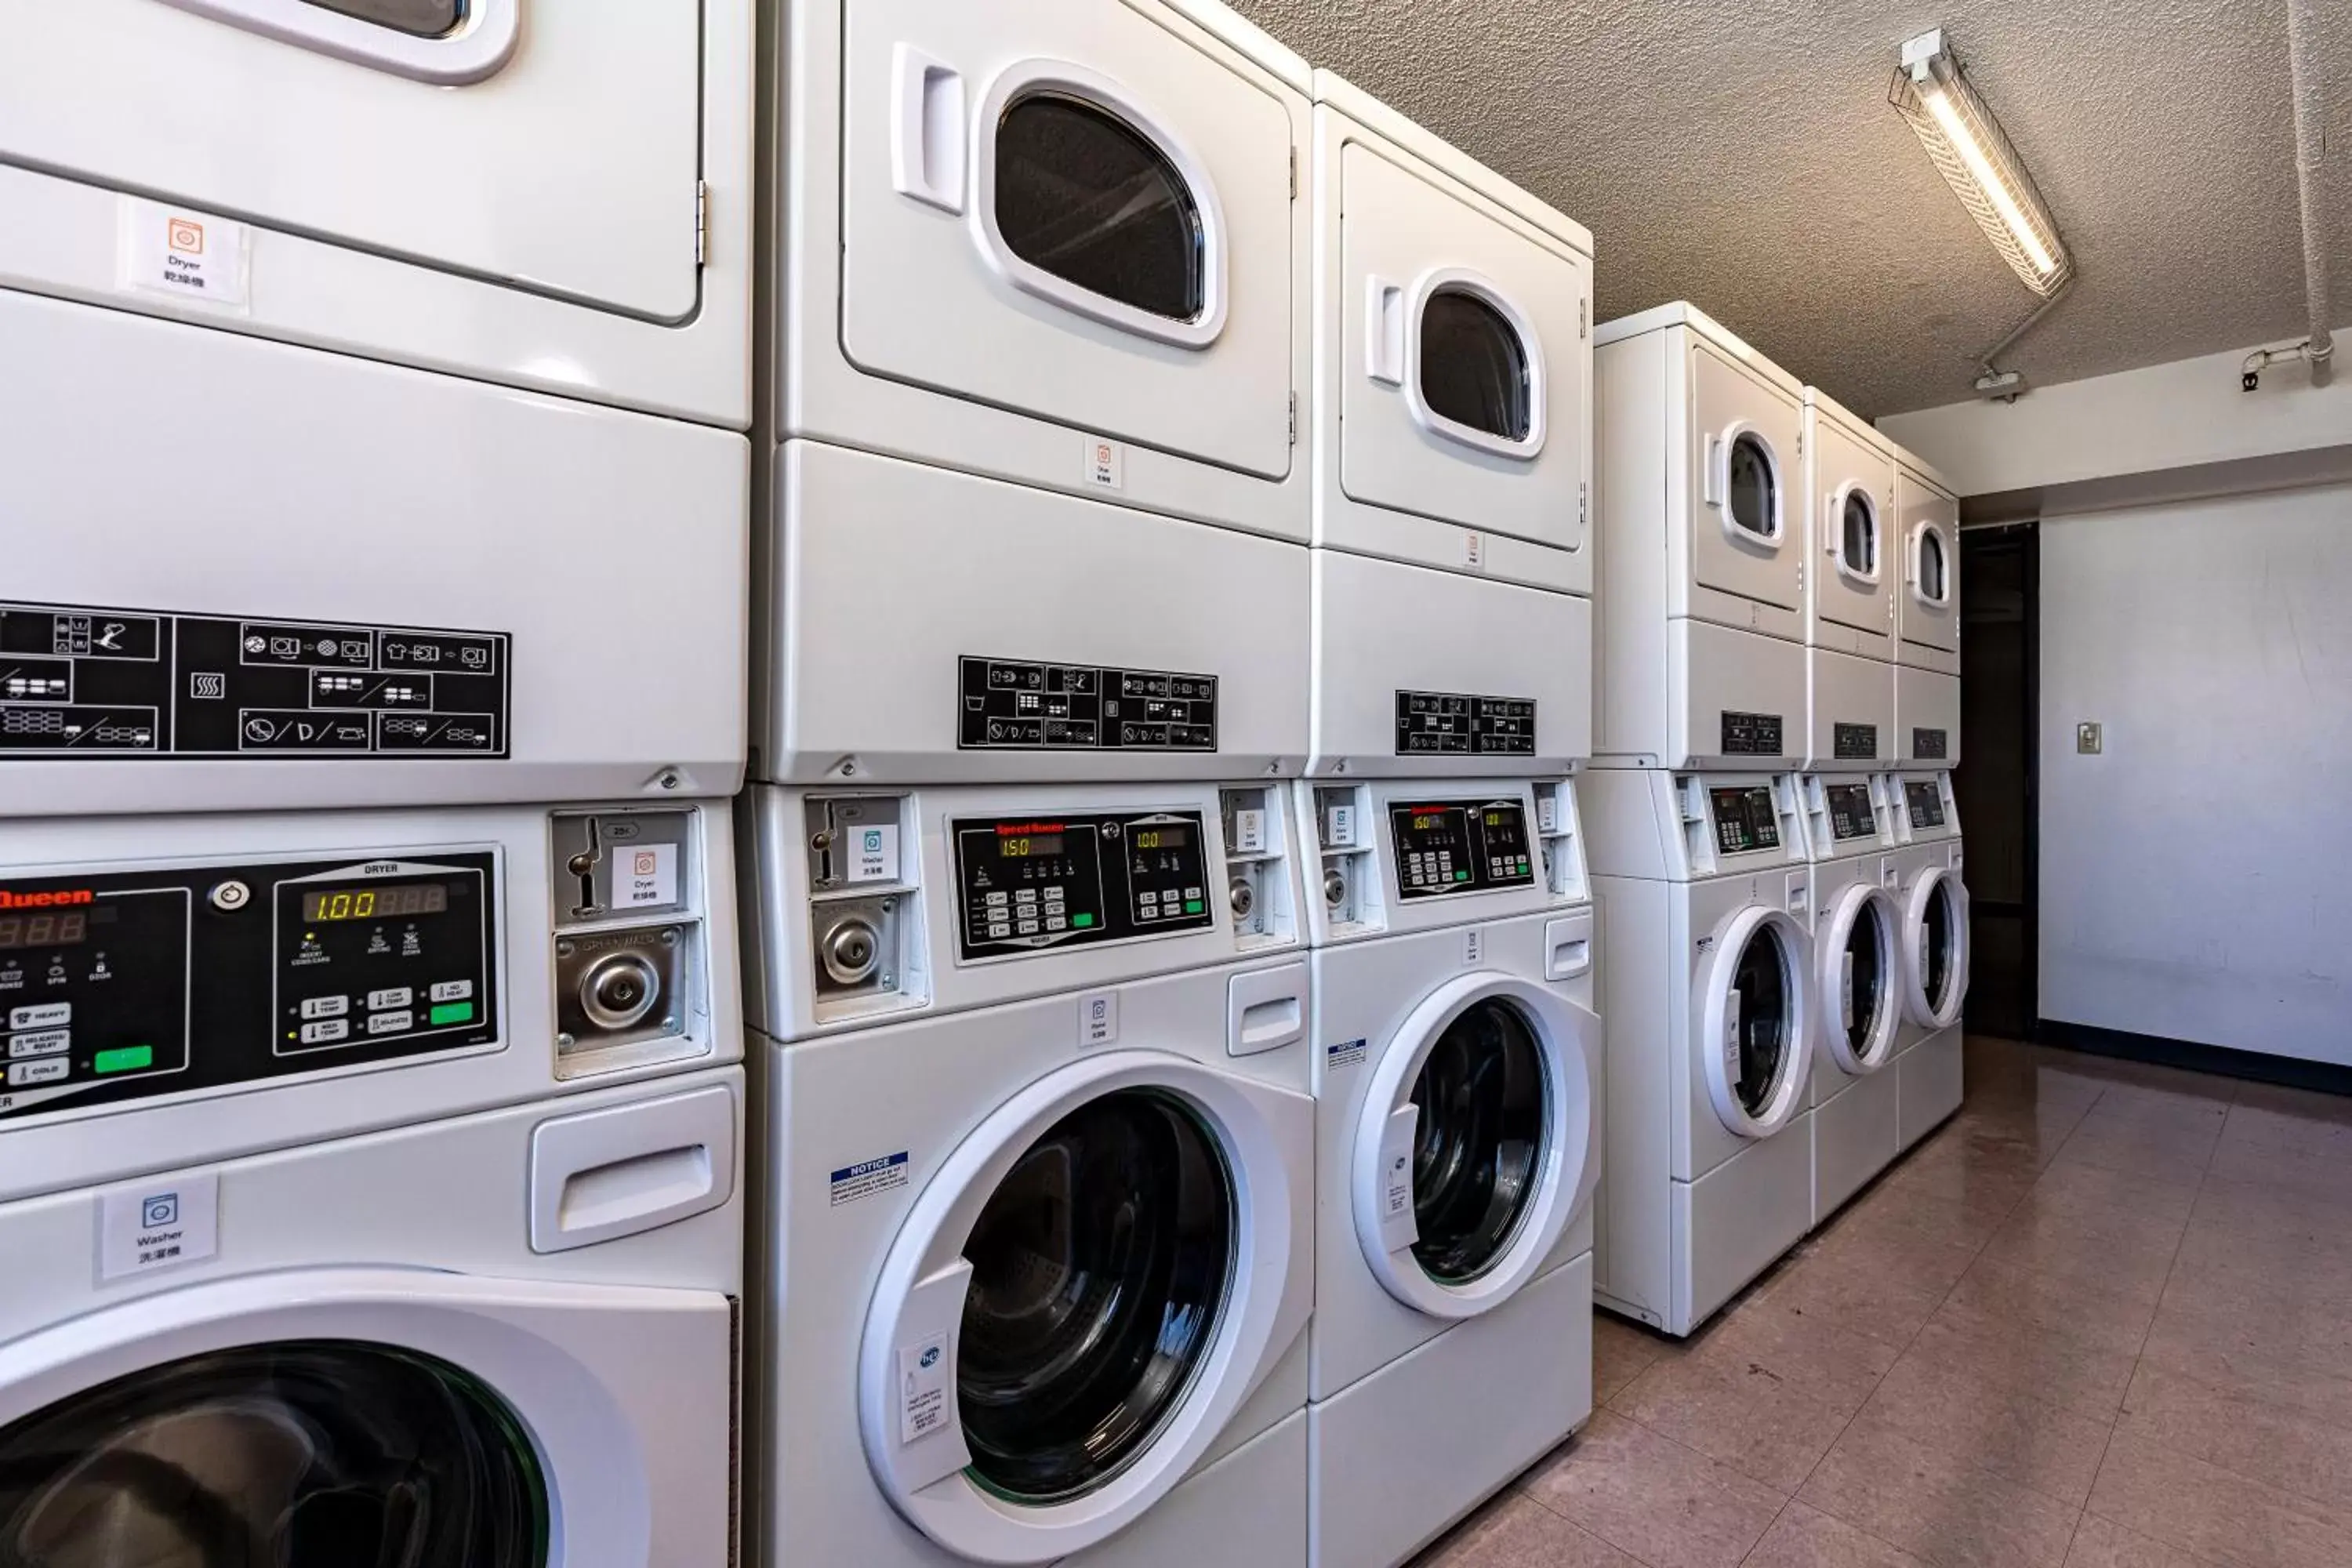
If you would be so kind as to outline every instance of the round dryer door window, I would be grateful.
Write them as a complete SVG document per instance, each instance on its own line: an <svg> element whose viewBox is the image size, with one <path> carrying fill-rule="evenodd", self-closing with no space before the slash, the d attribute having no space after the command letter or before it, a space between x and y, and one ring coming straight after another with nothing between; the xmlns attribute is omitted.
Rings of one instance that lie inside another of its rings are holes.
<svg viewBox="0 0 2352 1568"><path fill-rule="evenodd" d="M371 1342L319 1341L259 1345L188 1357L107 1383L0 1430L0 1563L60 1568L214 1568L226 1563L318 1568L399 1563L404 1568L541 1568L549 1562L549 1491L529 1436L502 1400L468 1374L434 1358Z"/></svg>
<svg viewBox="0 0 2352 1568"><path fill-rule="evenodd" d="M1741 431L1733 440L1726 458L1728 514L1734 528L1760 541L1778 540L1780 510L1779 479L1772 454L1762 438L1751 431Z"/></svg>
<svg viewBox="0 0 2352 1568"><path fill-rule="evenodd" d="M1422 398L1430 410L1447 420L1507 442L1528 442L1533 428L1533 382L1528 348L1517 328L1489 301L1463 288L1440 288L1430 293L1422 309L1418 361Z"/></svg>
<svg viewBox="0 0 2352 1568"><path fill-rule="evenodd" d="M1508 1250L1537 1187L1545 1152L1547 1090L1541 1047L1527 1018L1508 1002L1488 997L1474 1005L1450 1022L1431 1049L1410 1094L1418 1113L1412 1166L1413 1203L1418 1236L1412 1253L1424 1270L1441 1284L1458 1285L1477 1279Z"/></svg>
<svg viewBox="0 0 2352 1568"><path fill-rule="evenodd" d="M1105 1095L1064 1116L1024 1151L985 1204L963 1252L972 1269L962 1314L956 1393L975 1481L1002 1497L1033 1505L1065 1500L1102 1485L1150 1446L1200 1371L1225 1300L1237 1232L1232 1181L1219 1145L1192 1112L1171 1094L1128 1089Z"/></svg>
<svg viewBox="0 0 2352 1568"><path fill-rule="evenodd" d="M1199 320L1206 307L1208 248L1201 205L1175 164L1152 139L1103 106L1074 94L1039 89L1016 98L1005 107L994 134L994 220L1004 245L1019 259L1084 291L1150 315L1184 323Z"/></svg>

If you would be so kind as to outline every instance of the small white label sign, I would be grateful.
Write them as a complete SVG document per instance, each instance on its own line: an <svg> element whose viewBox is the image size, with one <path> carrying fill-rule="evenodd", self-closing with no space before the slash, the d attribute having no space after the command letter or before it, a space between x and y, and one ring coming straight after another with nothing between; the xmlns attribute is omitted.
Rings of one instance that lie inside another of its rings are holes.
<svg viewBox="0 0 2352 1568"><path fill-rule="evenodd" d="M1548 834L1559 831L1557 797L1549 793L1544 793L1538 795L1538 826L1540 832Z"/></svg>
<svg viewBox="0 0 2352 1568"><path fill-rule="evenodd" d="M945 1336L936 1336L919 1343L900 1348L898 1353L901 1391L900 1429L902 1444L910 1444L943 1426L947 1411L947 1391L950 1359Z"/></svg>
<svg viewBox="0 0 2352 1568"><path fill-rule="evenodd" d="M1466 930L1464 934L1464 962L1466 966L1475 966L1483 961L1483 931L1475 926Z"/></svg>
<svg viewBox="0 0 2352 1568"><path fill-rule="evenodd" d="M1085 477L1091 485L1114 490L1122 489L1124 451L1122 443L1098 437L1087 437L1085 443Z"/></svg>
<svg viewBox="0 0 2352 1568"><path fill-rule="evenodd" d="M1465 531L1464 536L1464 563L1470 567L1484 570L1486 547L1482 533L1475 531Z"/></svg>
<svg viewBox="0 0 2352 1568"><path fill-rule="evenodd" d="M898 875L898 827L894 824L860 826L848 829L848 880L854 882L895 881Z"/></svg>
<svg viewBox="0 0 2352 1568"><path fill-rule="evenodd" d="M1258 854L1265 851L1265 811L1258 809L1236 810L1234 818L1235 853Z"/></svg>
<svg viewBox="0 0 2352 1568"><path fill-rule="evenodd" d="M1355 807L1351 805L1336 805L1328 808L1326 819L1327 846L1330 847L1352 847L1355 842Z"/></svg>
<svg viewBox="0 0 2352 1568"><path fill-rule="evenodd" d="M196 211L125 196L120 208L119 284L127 289L167 296L185 304L245 313L249 306L250 234L247 226Z"/></svg>
<svg viewBox="0 0 2352 1568"><path fill-rule="evenodd" d="M621 844L613 852L612 907L624 910L675 904L678 900L677 880L678 846L672 844Z"/></svg>
<svg viewBox="0 0 2352 1568"><path fill-rule="evenodd" d="M104 1193L100 1205L100 1277L107 1281L210 1258L217 1252L217 1173L194 1176L168 1176Z"/></svg>
<svg viewBox="0 0 2352 1568"><path fill-rule="evenodd" d="M1115 1043L1118 1037L1118 995L1114 990L1084 994L1078 999L1080 1044L1087 1047Z"/></svg>

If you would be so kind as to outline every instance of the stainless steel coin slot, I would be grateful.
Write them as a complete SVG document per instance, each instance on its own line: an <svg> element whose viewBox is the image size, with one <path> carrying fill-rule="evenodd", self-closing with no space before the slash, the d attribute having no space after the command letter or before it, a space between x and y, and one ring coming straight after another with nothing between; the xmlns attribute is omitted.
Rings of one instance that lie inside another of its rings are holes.
<svg viewBox="0 0 2352 1568"><path fill-rule="evenodd" d="M580 999L583 1010L599 1026L610 1030L626 1029L646 1016L662 997L661 976L645 958L635 953L607 953L593 962L580 983Z"/></svg>

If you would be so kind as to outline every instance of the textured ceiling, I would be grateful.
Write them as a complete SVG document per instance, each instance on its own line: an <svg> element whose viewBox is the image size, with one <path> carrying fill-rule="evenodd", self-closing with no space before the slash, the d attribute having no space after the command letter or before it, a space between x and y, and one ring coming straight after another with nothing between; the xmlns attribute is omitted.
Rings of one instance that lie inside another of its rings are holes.
<svg viewBox="0 0 2352 1568"><path fill-rule="evenodd" d="M1978 359L2036 303L1986 241L1885 97L1901 40L1941 24L2040 185L2082 273L2073 293L2002 361L2041 384L2301 334L2304 316L2284 0L1234 0L1239 8L1317 65L1338 70L1593 229L1600 313L1604 320L1678 298L1695 300L1796 374L1871 417L1968 398ZM2329 221L2338 305L2352 297L2352 5L2326 4L2322 60L2330 89Z"/></svg>

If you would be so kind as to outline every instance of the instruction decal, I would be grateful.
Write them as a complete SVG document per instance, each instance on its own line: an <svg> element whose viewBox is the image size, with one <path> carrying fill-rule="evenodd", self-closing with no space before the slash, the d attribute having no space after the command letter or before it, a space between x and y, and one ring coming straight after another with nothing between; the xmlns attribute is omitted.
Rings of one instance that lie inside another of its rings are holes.
<svg viewBox="0 0 2352 1568"><path fill-rule="evenodd" d="M1720 715L1720 751L1724 755L1750 755L1778 757L1783 754L1783 719L1781 715L1723 710Z"/></svg>
<svg viewBox="0 0 2352 1568"><path fill-rule="evenodd" d="M1922 760L1946 760L1948 756L1948 731L1942 728L1915 728L1913 731L1913 755Z"/></svg>
<svg viewBox="0 0 2352 1568"><path fill-rule="evenodd" d="M1877 759L1877 726L1874 724L1841 723L1833 725L1833 752L1835 759L1870 761Z"/></svg>
<svg viewBox="0 0 2352 1568"><path fill-rule="evenodd" d="M901 1151L832 1171L829 1184L829 1206L838 1206L905 1186L908 1184L908 1152Z"/></svg>
<svg viewBox="0 0 2352 1568"><path fill-rule="evenodd" d="M1535 755L1537 702L1530 699L1470 694L1396 689L1395 693L1395 755Z"/></svg>
<svg viewBox="0 0 2352 1568"><path fill-rule="evenodd" d="M959 750L1119 750L1212 752L1217 750L1217 676L965 656L959 658Z"/></svg>

